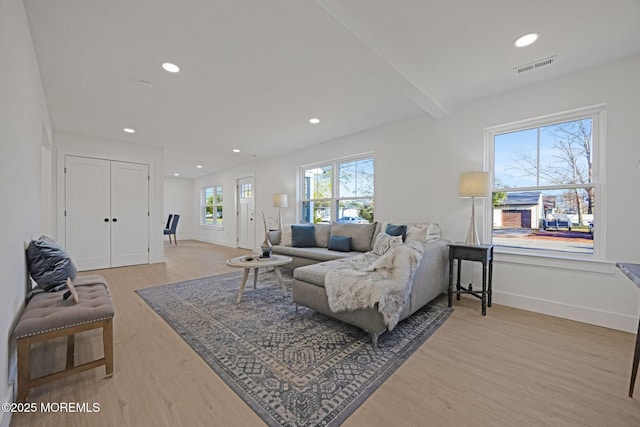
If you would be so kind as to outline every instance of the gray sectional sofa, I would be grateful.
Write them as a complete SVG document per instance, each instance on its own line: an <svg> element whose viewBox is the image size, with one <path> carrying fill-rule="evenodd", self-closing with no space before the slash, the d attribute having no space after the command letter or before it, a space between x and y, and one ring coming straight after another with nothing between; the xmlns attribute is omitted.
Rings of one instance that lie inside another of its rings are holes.
<svg viewBox="0 0 640 427"><path fill-rule="evenodd" d="M291 256L294 261L283 268L293 268L293 301L297 304L305 306L319 312L363 329L371 335L373 347L377 346L378 337L389 328L377 306L345 311L331 311L325 286L325 279L328 273L350 262L350 258L372 251L377 235L387 230L387 223L361 224L350 224L334 223L332 224L316 224L314 228L315 246L299 247L292 245L290 226L285 226L283 230L270 232L270 240L273 245L273 253ZM432 222L421 224L407 224L408 229L406 237L407 242L417 240L423 245L423 255L411 279L411 290L406 299L399 320L405 319L438 296L446 291L448 284L448 242L440 239L440 227ZM331 236L350 237L350 251L331 250Z"/></svg>

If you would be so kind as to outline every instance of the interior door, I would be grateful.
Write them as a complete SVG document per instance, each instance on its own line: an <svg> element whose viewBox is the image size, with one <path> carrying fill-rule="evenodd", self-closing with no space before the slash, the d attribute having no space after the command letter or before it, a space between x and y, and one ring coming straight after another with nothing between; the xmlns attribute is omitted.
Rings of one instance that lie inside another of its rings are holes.
<svg viewBox="0 0 640 427"><path fill-rule="evenodd" d="M110 234L111 230L110 199L111 186L110 179L110 164L108 160L88 158L73 156L65 156L65 248L79 270L110 268Z"/></svg>
<svg viewBox="0 0 640 427"><path fill-rule="evenodd" d="M149 165L115 161L111 161L111 266L116 267L128 265L145 264L149 262Z"/></svg>
<svg viewBox="0 0 640 427"><path fill-rule="evenodd" d="M237 241L238 247L242 248L251 249L255 248L255 221L254 188L253 177L248 177L237 180Z"/></svg>

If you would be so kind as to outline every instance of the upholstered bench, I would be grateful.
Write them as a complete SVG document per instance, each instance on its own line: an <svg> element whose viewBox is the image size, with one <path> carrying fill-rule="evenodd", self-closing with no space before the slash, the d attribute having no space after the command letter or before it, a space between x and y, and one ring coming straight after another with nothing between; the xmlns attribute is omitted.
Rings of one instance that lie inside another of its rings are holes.
<svg viewBox="0 0 640 427"><path fill-rule="evenodd" d="M114 311L111 299L105 279L98 275L77 276L74 282L78 296L77 304L73 298L63 299L64 291L39 293L34 295L27 305L13 333L17 341L18 359L18 385L17 402L25 402L28 398L28 393L31 388L87 370L104 365L107 378L113 375L113 330L112 323ZM31 378L31 344L57 338L67 336L66 369L37 378ZM74 367L75 334L102 327L103 339L104 357Z"/></svg>

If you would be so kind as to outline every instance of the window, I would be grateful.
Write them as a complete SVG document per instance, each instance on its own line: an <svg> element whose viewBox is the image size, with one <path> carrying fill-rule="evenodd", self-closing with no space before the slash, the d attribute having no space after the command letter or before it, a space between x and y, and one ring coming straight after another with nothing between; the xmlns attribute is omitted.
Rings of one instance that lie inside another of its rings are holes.
<svg viewBox="0 0 640 427"><path fill-rule="evenodd" d="M222 186L212 186L203 188L202 191L201 224L206 225L223 226L223 191Z"/></svg>
<svg viewBox="0 0 640 427"><path fill-rule="evenodd" d="M492 241L499 250L506 252L535 253L556 256L602 258L603 220L602 185L599 153L603 150L604 107L594 107L519 123L487 129L488 160L493 176L492 216L491 231Z"/></svg>
<svg viewBox="0 0 640 427"><path fill-rule="evenodd" d="M374 160L372 156L338 160L300 168L301 173L300 194L301 222L316 223L333 221L355 223L372 223L374 219Z"/></svg>

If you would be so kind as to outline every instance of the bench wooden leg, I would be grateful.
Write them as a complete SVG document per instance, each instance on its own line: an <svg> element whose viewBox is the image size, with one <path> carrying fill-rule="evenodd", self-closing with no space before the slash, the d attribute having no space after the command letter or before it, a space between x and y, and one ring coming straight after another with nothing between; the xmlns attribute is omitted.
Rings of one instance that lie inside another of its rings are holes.
<svg viewBox="0 0 640 427"><path fill-rule="evenodd" d="M103 327L103 343L105 363L105 373L107 377L111 377L113 374L113 361L114 357L113 346L113 319L109 319Z"/></svg>
<svg viewBox="0 0 640 427"><path fill-rule="evenodd" d="M75 363L74 361L75 343L75 334L71 334L67 336L67 351L66 368L69 369L73 367Z"/></svg>
<svg viewBox="0 0 640 427"><path fill-rule="evenodd" d="M28 337L17 341L18 359L18 383L17 402L27 402L30 386L30 359L31 343Z"/></svg>

